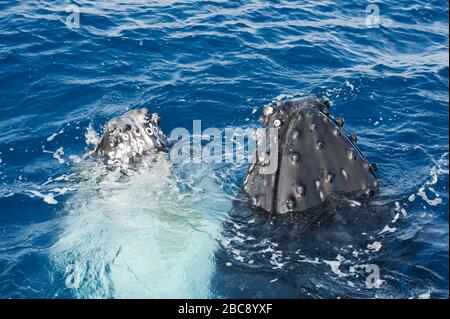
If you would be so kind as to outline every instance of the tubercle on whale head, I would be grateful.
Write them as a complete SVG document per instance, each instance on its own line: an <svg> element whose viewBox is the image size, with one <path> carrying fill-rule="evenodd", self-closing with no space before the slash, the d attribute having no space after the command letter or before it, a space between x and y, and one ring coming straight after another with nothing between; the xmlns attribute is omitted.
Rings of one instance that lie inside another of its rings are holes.
<svg viewBox="0 0 450 319"><path fill-rule="evenodd" d="M320 205L334 194L346 194L372 196L379 185L376 173L376 166L368 162L356 145L356 134L349 135L343 130L344 118L332 118L329 113L329 102L312 97L301 99L278 102L276 106L265 106L261 119L266 135L271 134L273 128L277 129L275 134L278 141L278 147L274 154L276 169L268 174L264 174L260 168L268 165L259 161L261 151L258 143L256 154L256 162L252 169L248 172L243 184L243 189L253 200L254 206L261 208L266 211L283 214L290 212L301 212Z"/></svg>
<svg viewBox="0 0 450 319"><path fill-rule="evenodd" d="M148 108L142 108L129 111L121 116L112 119L106 124L104 133L94 150L91 154L95 156L105 157L109 161L116 161L124 163L130 162L142 155L155 151L168 151L169 142L159 126L160 118L156 112L149 116Z"/></svg>

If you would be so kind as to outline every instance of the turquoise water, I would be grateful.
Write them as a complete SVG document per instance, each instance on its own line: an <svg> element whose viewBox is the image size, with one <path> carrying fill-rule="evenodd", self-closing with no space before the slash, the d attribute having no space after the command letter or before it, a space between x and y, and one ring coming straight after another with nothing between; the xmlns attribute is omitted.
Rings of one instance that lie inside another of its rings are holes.
<svg viewBox="0 0 450 319"><path fill-rule="evenodd" d="M311 297L448 298L448 1L387 1L371 6L365 1L131 1L9 1L0 3L0 298L180 297ZM345 116L347 131L358 133L358 143L368 159L378 165L382 188L373 205L347 205L336 209L350 219L349 212L367 213L368 221L349 225L345 240L334 226L307 232L288 222L248 216L230 220L228 212L248 166L239 164L142 167L125 177L82 157L87 147L86 137L98 132L109 119L133 108L146 107L162 116L161 127L167 133L180 126L192 130L192 120L201 119L203 128L255 128L263 105L286 96L314 95L330 98L332 114ZM379 265L380 286L368 289L365 282L364 264ZM374 205L381 208L378 217L371 215Z"/></svg>

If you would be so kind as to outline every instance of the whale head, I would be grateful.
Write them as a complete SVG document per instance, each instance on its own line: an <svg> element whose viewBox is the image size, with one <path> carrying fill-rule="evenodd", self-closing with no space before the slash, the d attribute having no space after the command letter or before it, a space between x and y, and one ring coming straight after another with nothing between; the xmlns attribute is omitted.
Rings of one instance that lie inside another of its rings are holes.
<svg viewBox="0 0 450 319"><path fill-rule="evenodd" d="M154 152L164 151L168 151L168 142L166 137L159 126L159 115L156 113L149 115L147 108L143 108L129 111L121 116L111 119L107 124L105 128L104 133L92 154L104 157L110 162L117 162L126 163L133 162L142 155Z"/></svg>
<svg viewBox="0 0 450 319"><path fill-rule="evenodd" d="M275 106L267 105L260 119L266 132L265 136L273 134L277 143L277 147L268 151L257 146L256 163L252 164L244 181L243 189L251 198L254 206L270 212L284 213L304 211L319 205L335 194L348 194L371 196L379 185L375 171L377 166L369 163L356 145L356 134L349 135L343 130L343 118L332 118L329 114L329 102L310 97L303 99L280 102ZM276 169L267 173L264 169L268 162L264 158L274 159Z"/></svg>

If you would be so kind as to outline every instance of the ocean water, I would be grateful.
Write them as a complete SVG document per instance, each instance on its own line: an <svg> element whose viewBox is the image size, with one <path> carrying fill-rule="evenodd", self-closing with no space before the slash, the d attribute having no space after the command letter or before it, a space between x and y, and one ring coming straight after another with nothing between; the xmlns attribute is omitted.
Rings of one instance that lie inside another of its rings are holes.
<svg viewBox="0 0 450 319"><path fill-rule="evenodd" d="M91 1L9 0L0 2L0 298L73 298L174 297L373 298L448 298L449 235L448 212L448 120L449 62L448 58L448 1L258 1L170 1L109 0ZM84 157L88 143L110 118L142 106L160 114L162 129L168 133L179 126L192 130L193 120L202 120L202 128L256 128L263 105L288 96L326 96L331 102L331 114L345 116L347 131L358 133L358 143L368 159L377 164L382 188L372 203L344 202L317 213L327 215L322 224L272 217L251 210L236 197L248 165L242 164L220 164L172 165L163 158L157 166L144 164L123 174Z"/></svg>

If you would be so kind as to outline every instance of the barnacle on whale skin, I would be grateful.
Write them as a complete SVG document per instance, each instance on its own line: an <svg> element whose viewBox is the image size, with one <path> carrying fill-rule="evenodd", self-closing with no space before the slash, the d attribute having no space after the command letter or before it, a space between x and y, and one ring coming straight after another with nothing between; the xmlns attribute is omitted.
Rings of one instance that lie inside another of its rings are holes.
<svg viewBox="0 0 450 319"><path fill-rule="evenodd" d="M243 189L252 199L253 204L269 212L276 212L282 214L290 212L301 212L321 204L333 194L363 194L371 196L379 185L377 178L375 165L369 163L356 145L356 134L348 135L343 131L344 119L340 118L333 119L329 113L329 102L311 97L302 99L279 102L276 107L266 106L262 116L266 134L270 134L276 128L278 143L277 153L271 155L276 157L276 169L273 173L267 174L261 168L268 165L257 160L256 167L249 171L244 181ZM258 145L256 158L260 158L262 152Z"/></svg>

